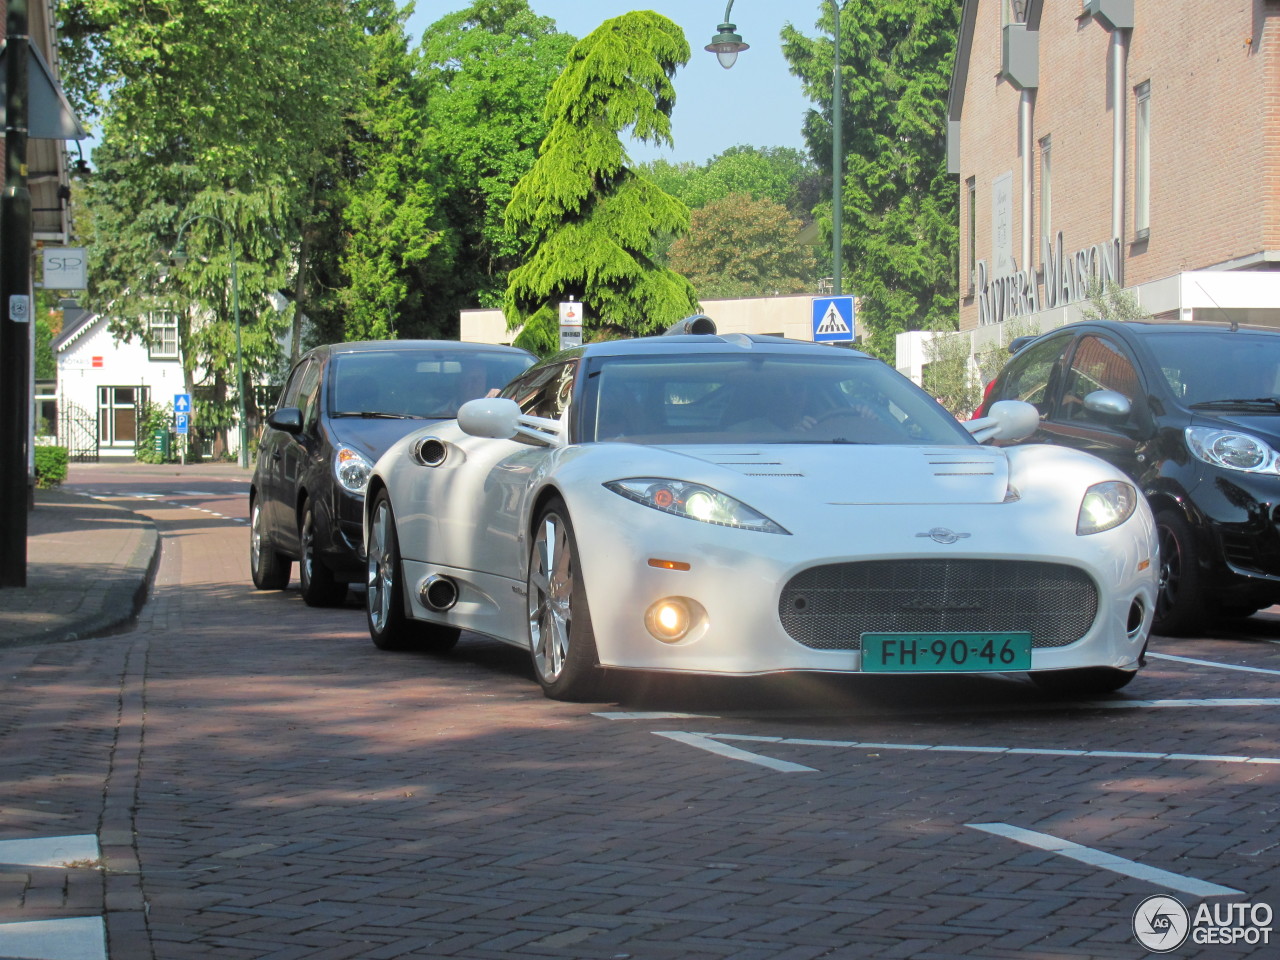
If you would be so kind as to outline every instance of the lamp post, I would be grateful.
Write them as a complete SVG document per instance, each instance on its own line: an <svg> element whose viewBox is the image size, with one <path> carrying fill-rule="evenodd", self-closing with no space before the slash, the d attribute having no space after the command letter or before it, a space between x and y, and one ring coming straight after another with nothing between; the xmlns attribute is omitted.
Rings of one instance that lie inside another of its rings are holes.
<svg viewBox="0 0 1280 960"><path fill-rule="evenodd" d="M840 34L840 0L833 0L832 5L834 20L832 118L833 147L832 152L832 182L833 218L832 265L833 295L842 295L841 271L842 233L842 124ZM729 21L734 0L728 0L723 23L719 25L719 31L704 49L716 55L722 67L729 70L736 61L738 53L750 48L736 32L736 26Z"/></svg>
<svg viewBox="0 0 1280 960"><path fill-rule="evenodd" d="M243 468L248 466L246 431L246 410L244 394L245 389L241 337L241 325L239 307L237 262L231 228L226 222L211 214L196 214L185 219L180 224L171 258L177 266L182 266L188 258L182 245L182 237L187 227L193 222L200 219L212 220L223 228L226 237L229 256L233 315L235 334L238 413L238 464Z"/></svg>

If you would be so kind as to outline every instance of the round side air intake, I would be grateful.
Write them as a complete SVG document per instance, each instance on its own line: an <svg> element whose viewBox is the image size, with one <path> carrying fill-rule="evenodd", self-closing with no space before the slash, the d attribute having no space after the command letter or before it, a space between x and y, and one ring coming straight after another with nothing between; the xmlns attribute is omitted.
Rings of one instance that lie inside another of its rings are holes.
<svg viewBox="0 0 1280 960"><path fill-rule="evenodd" d="M434 437L425 437L416 442L413 453L416 460L424 465L433 467L438 466L444 462L448 454L448 448L444 442Z"/></svg>

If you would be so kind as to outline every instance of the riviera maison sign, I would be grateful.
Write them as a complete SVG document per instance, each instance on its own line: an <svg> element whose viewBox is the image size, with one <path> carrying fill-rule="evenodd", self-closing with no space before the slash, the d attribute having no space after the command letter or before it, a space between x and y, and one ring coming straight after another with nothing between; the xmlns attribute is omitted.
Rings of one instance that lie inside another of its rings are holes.
<svg viewBox="0 0 1280 960"><path fill-rule="evenodd" d="M990 279L986 261L977 262L977 283L980 326L1001 323L1012 317L1021 316L1083 300L1087 297L1090 283L1095 280L1103 285L1120 282L1120 240L1116 238L1084 248L1070 255L1063 255L1063 235L1060 231L1052 242L1046 237L1044 243L1044 272L1043 283L1035 270L1016 271Z"/></svg>

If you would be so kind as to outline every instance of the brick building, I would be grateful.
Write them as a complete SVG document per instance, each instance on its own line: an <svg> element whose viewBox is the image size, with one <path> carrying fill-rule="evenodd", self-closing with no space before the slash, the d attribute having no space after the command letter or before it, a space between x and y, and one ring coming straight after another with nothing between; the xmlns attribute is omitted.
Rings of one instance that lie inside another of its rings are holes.
<svg viewBox="0 0 1280 960"><path fill-rule="evenodd" d="M1153 0L965 0L949 103L949 169L960 181L960 323L979 347L1005 319L1024 316L1043 330L1078 318L1089 280L1114 281L1133 294L1145 311L1163 318L1236 320L1280 325L1280 0L1223 0L1199 4Z"/></svg>

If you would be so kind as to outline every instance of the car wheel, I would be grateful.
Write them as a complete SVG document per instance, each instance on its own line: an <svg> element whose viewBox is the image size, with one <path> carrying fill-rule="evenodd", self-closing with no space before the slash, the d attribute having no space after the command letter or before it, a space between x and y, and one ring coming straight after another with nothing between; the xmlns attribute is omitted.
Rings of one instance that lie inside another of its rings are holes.
<svg viewBox="0 0 1280 960"><path fill-rule="evenodd" d="M1126 686L1137 672L1103 667L1084 668L1033 672L1029 674L1030 678L1043 692L1055 696L1068 698L1094 696L1114 692Z"/></svg>
<svg viewBox="0 0 1280 960"><path fill-rule="evenodd" d="M366 617L371 640L379 649L390 650L411 648L426 649L438 653L449 652L456 644L460 633L459 628L409 619L405 612L402 568L394 517L389 495L384 490L378 494L372 509L366 550L367 560Z"/></svg>
<svg viewBox="0 0 1280 960"><path fill-rule="evenodd" d="M1194 633L1203 625L1204 613L1201 595L1200 573L1191 529L1179 511L1165 508L1156 514L1156 520L1160 557L1158 592L1152 630L1157 634L1169 636L1180 636Z"/></svg>
<svg viewBox="0 0 1280 960"><path fill-rule="evenodd" d="M260 502L255 498L251 503L250 555L252 579L255 587L260 590L282 590L289 584L292 562L274 550L269 536L265 529L265 520Z"/></svg>
<svg viewBox="0 0 1280 960"><path fill-rule="evenodd" d="M552 699L574 701L593 699L599 691L601 675L586 594L580 575L580 565L572 526L563 502L554 499L544 507L538 518L530 551L527 580L527 595L530 648L535 674L546 695Z"/></svg>
<svg viewBox="0 0 1280 960"><path fill-rule="evenodd" d="M304 503L299 533L301 556L299 563L300 588L303 600L308 606L323 607L339 605L347 594L347 583L337 581L330 570L317 555L315 515L310 499Z"/></svg>

